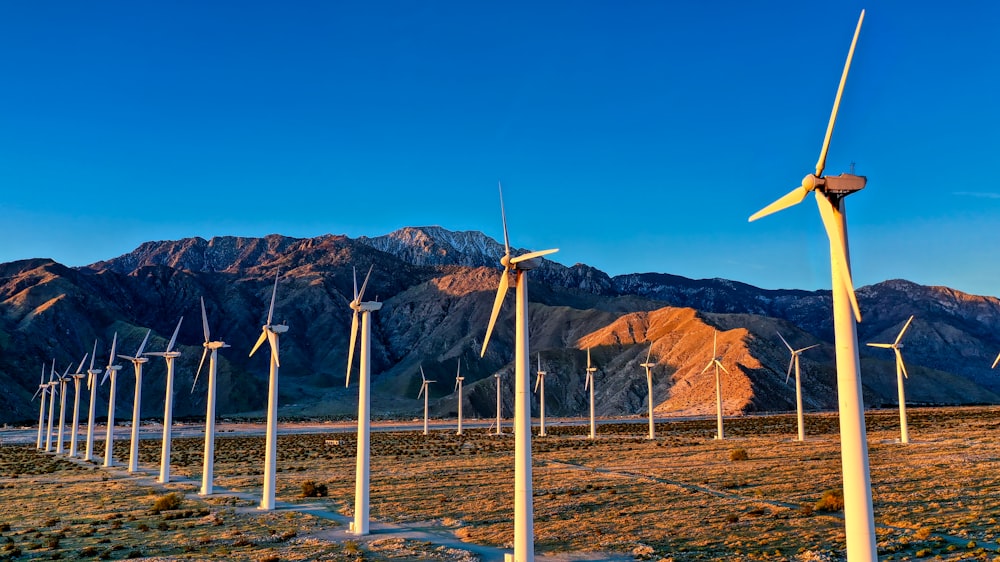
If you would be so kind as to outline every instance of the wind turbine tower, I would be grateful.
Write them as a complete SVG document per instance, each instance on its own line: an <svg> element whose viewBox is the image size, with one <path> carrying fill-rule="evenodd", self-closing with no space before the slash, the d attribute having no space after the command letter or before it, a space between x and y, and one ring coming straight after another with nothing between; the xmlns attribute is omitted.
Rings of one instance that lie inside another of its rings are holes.
<svg viewBox="0 0 1000 562"><path fill-rule="evenodd" d="M459 357L454 391L457 392L458 404L458 412L457 435L463 435L463 430L462 426L463 414L462 408L463 396L462 389L464 378L460 375L461 363L461 358Z"/></svg>
<svg viewBox="0 0 1000 562"><path fill-rule="evenodd" d="M537 362L536 381L534 391L539 394L540 414L539 436L545 436L547 435L545 427L545 392L544 378L547 373L541 369L540 354L539 352L537 355Z"/></svg>
<svg viewBox="0 0 1000 562"><path fill-rule="evenodd" d="M590 347L587 350L587 364L585 380L585 391L589 388L590 431L589 438L594 440L596 437L595 407L594 396L594 374L597 370L597 368L592 366L591 361Z"/></svg>
<svg viewBox="0 0 1000 562"><path fill-rule="evenodd" d="M905 400L904 383L904 377L909 378L904 364L901 352L903 344L900 342L915 316L911 315L899 333L896 339L892 344L878 343L868 343L867 345L873 347L890 349L894 350L897 379L901 435L900 442L907 445L909 442Z"/></svg>
<svg viewBox="0 0 1000 562"><path fill-rule="evenodd" d="M157 481L161 483L170 483L171 432L172 428L174 364L175 359L182 354L178 351L172 351L184 316L181 316L164 352L150 352L145 355L163 357L166 363L165 402L163 424L163 434L161 448L161 456L160 473Z"/></svg>
<svg viewBox="0 0 1000 562"><path fill-rule="evenodd" d="M95 338L95 342L91 358L90 366L87 372L87 387L90 394L89 401L88 422L86 440L86 447L84 460L89 461L93 461L94 432L96 401L96 392L97 390L96 377L102 373L102 370L93 368L96 358L96 349L98 341Z"/></svg>
<svg viewBox="0 0 1000 562"><path fill-rule="evenodd" d="M796 378L796 396L797 414L798 436L798 441L804 441L805 437L804 428L803 408L800 375L800 366L799 357L802 352L816 347L820 344L816 344L799 349L793 349L791 345L778 333L779 337L791 353L791 357L786 377L785 383L787 384L794 366Z"/></svg>
<svg viewBox="0 0 1000 562"><path fill-rule="evenodd" d="M497 293L481 351L481 356L485 355L489 340L513 275L516 298L515 307L515 392L514 415L515 453L514 513L514 551L513 562L534 562L534 550L531 443L530 392L530 363L528 330L527 291L528 272L538 266L537 258L559 251L555 249L532 252L515 257L511 256L501 189L500 196L504 232L505 254L501 259L502 272Z"/></svg>
<svg viewBox="0 0 1000 562"><path fill-rule="evenodd" d="M41 376L39 386L32 398L33 400L40 395L40 410L37 437L36 449L41 450L42 448L45 420L46 402L45 404L48 387L48 385L45 381L45 365L43 362L41 372Z"/></svg>
<svg viewBox="0 0 1000 562"><path fill-rule="evenodd" d="M654 410L653 387L651 370L656 364L650 361L652 346L651 344L647 354L646 361L640 365L645 369L647 382L648 398L648 424L649 428L648 435L648 439L651 440L655 439L655 430L653 408Z"/></svg>
<svg viewBox="0 0 1000 562"><path fill-rule="evenodd" d="M109 357L109 361L102 379L101 384L110 377L110 387L108 403L108 410L104 460L103 467L112 467L114 463L113 454L114 429L115 421L116 380L118 372L121 368L121 365L115 365L114 361L116 357L117 332L115 331Z"/></svg>
<svg viewBox="0 0 1000 562"><path fill-rule="evenodd" d="M877 560L877 555L868 453L857 341L856 323L861 317L852 282L847 241L845 197L866 187L866 177L843 173L838 176L823 176L827 154L841 99L865 13L862 10L854 35L841 78L815 172L804 177L801 185L750 217L751 221L800 203L810 191L814 192L824 227L830 240L833 308L835 338L844 498L845 528L847 558L853 562Z"/></svg>
<svg viewBox="0 0 1000 562"><path fill-rule="evenodd" d="M722 402L721 395L721 378L719 373L720 367L726 374L730 374L721 363L721 357L717 355L717 329L713 333L713 356L703 370L702 374L706 372L714 366L715 368L715 382L717 414L717 434L716 439L724 440Z"/></svg>
<svg viewBox="0 0 1000 562"><path fill-rule="evenodd" d="M77 449L79 421L80 385L82 379L87 375L81 371L89 354L85 354L75 373L71 377L74 383L74 404L71 425L70 445L68 457L76 457Z"/></svg>
<svg viewBox="0 0 1000 562"><path fill-rule="evenodd" d="M371 313L381 309L383 303L375 301L362 301L373 268L372 264L359 291L357 286L355 269L353 278L354 298L349 304L353 312L352 319L350 345L345 386L349 386L355 348L357 341L360 313L361 341L360 345L359 372L358 429L356 469L354 521L350 523L349 532L358 535L369 535L370 509L369 501L370 485L370 440L371 332Z"/></svg>
<svg viewBox="0 0 1000 562"><path fill-rule="evenodd" d="M57 372L55 370L55 359L53 359L48 386L49 390L49 402L45 451L52 452L52 442L53 426L55 415L55 397L58 393L59 379Z"/></svg>
<svg viewBox="0 0 1000 562"><path fill-rule="evenodd" d="M59 416L57 442L55 453L62 454L65 434L65 416L66 394L66 387L69 381L68 375L71 364L67 366L62 376L58 379L60 399Z"/></svg>
<svg viewBox="0 0 1000 562"><path fill-rule="evenodd" d="M501 375L499 372L494 374L496 381L496 419L495 424L496 430L495 434L499 436L502 434L502 420L501 416L502 410L502 397L501 392L502 386Z"/></svg>
<svg viewBox="0 0 1000 562"><path fill-rule="evenodd" d="M204 350L192 386L193 393L206 356L211 351L209 370L204 455L203 464L202 485L198 495L211 495L214 491L214 452L216 381L217 369L217 353L220 348L226 348L230 346L221 341L211 341L211 337L203 297L201 297L201 304L204 338Z"/></svg>
<svg viewBox="0 0 1000 562"><path fill-rule="evenodd" d="M277 403L278 376L280 364L279 353L279 335L288 331L288 325L276 325L272 324L278 278L276 272L274 285L266 324L263 325L261 334L248 356L253 355L266 339L271 351L269 381L267 422L265 445L265 455L264 478L260 510L270 511L274 509L276 480Z"/></svg>
<svg viewBox="0 0 1000 562"><path fill-rule="evenodd" d="M428 385L437 381L426 379L422 366L420 366L420 370L422 379L422 383L420 391L417 398L419 399L422 395L424 399L424 413L423 434L428 436L428 417L429 411L428 404L429 394Z"/></svg>
<svg viewBox="0 0 1000 562"><path fill-rule="evenodd" d="M148 330L146 335L134 356L119 355L120 358L128 360L133 363L135 375L135 384L129 460L128 465L128 472L133 473L138 472L138 462L139 428L141 421L140 415L141 397L141 388L143 364L149 361L143 355L143 351L148 340L151 330Z"/></svg>

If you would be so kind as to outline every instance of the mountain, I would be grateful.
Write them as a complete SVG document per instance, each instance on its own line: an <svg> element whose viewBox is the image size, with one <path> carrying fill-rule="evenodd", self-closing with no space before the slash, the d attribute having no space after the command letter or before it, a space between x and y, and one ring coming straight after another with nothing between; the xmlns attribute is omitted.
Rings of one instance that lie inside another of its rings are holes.
<svg viewBox="0 0 1000 562"><path fill-rule="evenodd" d="M513 346L512 306L505 307L486 357L478 355L495 292L503 246L480 232L453 232L437 226L403 229L375 238L338 236L188 239L145 243L127 254L80 268L68 268L51 260L36 259L0 264L0 423L37 419L37 402L31 402L40 368L55 357L60 370L89 352L98 338L98 365L106 364L108 343L117 331L122 352L131 353L148 329L154 330L147 350L162 349L179 316L186 316L180 331L175 416L204 416L204 377L193 394L188 391L202 350L198 298L204 296L214 334L234 347L220 352L219 415L260 415L266 398L267 358L246 356L263 322L275 273L280 275L275 315L291 329L282 340L280 407L283 416L352 416L356 410L357 388L344 389L353 270L375 265L367 294L385 303L373 317L373 411L379 415L408 416L419 412L419 367L439 382L429 388L436 415L453 415L458 406L451 385L458 360L466 377L465 413L490 418L495 409L495 373L502 373L509 416ZM794 390L784 382L789 354L775 334L779 330L794 346L821 345L801 356L807 408L836 408L830 291L767 290L724 279L695 280L659 272L612 276L585 264L566 266L546 260L532 273L529 294L531 344L547 371L547 414L584 415L583 367L588 346L599 369L596 382L599 415L641 414L646 400L645 376L639 365L650 344L656 362L654 396L659 413L693 414L714 411L714 377L701 371L710 356L713 330L719 329L720 353L731 374L724 377L724 405L729 414L793 409ZM1000 349L1000 300L892 279L857 291L864 320L858 328L860 342L892 340L910 313L916 316L904 342L909 372L907 398L916 404L1000 403L1000 381L989 368L994 352ZM862 376L867 406L893 405L896 398L893 356L862 345ZM146 418L162 415L165 368L155 357L145 368L142 410ZM119 416L131 409L131 368L120 377Z"/></svg>

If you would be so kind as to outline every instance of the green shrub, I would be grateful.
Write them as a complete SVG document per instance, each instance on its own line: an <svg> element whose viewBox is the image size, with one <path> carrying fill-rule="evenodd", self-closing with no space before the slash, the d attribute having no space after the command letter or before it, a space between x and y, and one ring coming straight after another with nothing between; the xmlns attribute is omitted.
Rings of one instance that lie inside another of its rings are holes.
<svg viewBox="0 0 1000 562"><path fill-rule="evenodd" d="M844 507L844 497L842 489L831 489L823 492L821 498L814 506L814 511L829 512L841 511Z"/></svg>
<svg viewBox="0 0 1000 562"><path fill-rule="evenodd" d="M165 510L171 510L179 508L184 497L180 494L175 492L171 492L156 499L151 510L155 513L159 513Z"/></svg>

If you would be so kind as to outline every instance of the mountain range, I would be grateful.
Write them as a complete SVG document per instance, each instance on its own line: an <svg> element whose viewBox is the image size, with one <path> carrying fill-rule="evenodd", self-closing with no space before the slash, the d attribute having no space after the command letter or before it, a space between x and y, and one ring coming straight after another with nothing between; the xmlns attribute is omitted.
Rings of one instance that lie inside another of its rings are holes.
<svg viewBox="0 0 1000 562"><path fill-rule="evenodd" d="M204 297L213 334L233 346L220 354L218 413L229 416L261 416L266 400L267 354L247 355L266 316L274 275L279 274L275 319L291 327L283 337L278 410L285 417L351 417L356 411L357 387L344 388L354 267L362 274L375 265L366 295L385 303L373 317L373 414L401 418L421 412L419 367L438 382L430 387L434 415L454 416L458 406L452 387L458 361L466 379L463 400L467 417L495 415L495 373L500 373L505 415L512 409L513 306L505 306L485 358L478 355L499 277L503 246L481 232L458 232L436 227L404 228L383 236L352 239L345 236L186 239L145 243L128 254L74 269L43 258L0 264L0 423L22 423L37 419L38 403L31 401L41 369L55 358L59 373L98 344L97 366L107 365L109 342L117 332L120 353L133 353L148 328L153 331L146 351L161 351L181 315L174 416L204 416L205 377L190 391L202 349L199 297ZM808 409L837 408L830 291L766 290L728 279L692 279L658 272L612 276L585 264L566 266L546 260L530 275L529 308L532 355L546 371L546 413L551 416L583 416L587 410L583 371L589 346L596 366L597 414L604 416L642 414L648 394L641 364L652 345L655 410L664 416L714 412L714 374L700 372L711 356L713 335L718 330L719 354L731 373L723 378L724 408L728 414L794 409L794 387L785 383L789 354L777 335L778 331L795 347L820 344L802 356L804 398ZM907 399L912 404L1000 403L1000 380L989 366L1000 345L1000 300L902 280L890 280L856 290L864 320L858 327L866 407L893 406L897 398L893 354L862 343L892 341L910 314L916 316L903 343L908 370ZM143 373L143 417L162 417L165 368L153 357ZM118 416L125 417L131 408L132 369L127 365L119 378Z"/></svg>

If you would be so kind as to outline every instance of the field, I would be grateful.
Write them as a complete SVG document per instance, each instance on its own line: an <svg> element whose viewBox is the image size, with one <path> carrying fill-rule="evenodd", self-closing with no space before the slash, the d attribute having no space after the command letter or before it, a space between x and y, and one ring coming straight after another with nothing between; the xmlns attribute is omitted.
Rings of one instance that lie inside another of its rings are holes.
<svg viewBox="0 0 1000 562"><path fill-rule="evenodd" d="M372 433L371 494L372 536L354 538L344 532L353 504L355 440L352 434L296 434L279 436L277 511L257 512L262 476L263 436L217 438L216 496L198 497L202 456L201 438L174 439L172 461L173 484L156 484L159 441L141 441L141 476L35 452L33 444L0 446L0 559L119 559L141 557L201 560L497 560L512 541L513 438L475 429L460 437L451 430ZM586 439L584 426L551 427L547 437L533 439L536 552L551 560L841 560L844 547L842 512L823 493L840 487L840 462L836 416L819 414L806 417L807 442L795 442L795 416L758 416L726 419L727 440L713 440L714 420L659 422L655 442L644 439L645 425L630 423L601 424L597 441ZM894 411L870 413L867 419L879 554L883 560L1000 560L1000 492L1000 410L993 408L909 409L911 445L898 444L898 419ZM327 496L302 497L305 483L327 486ZM127 458L127 441L114 446L119 464Z"/></svg>

